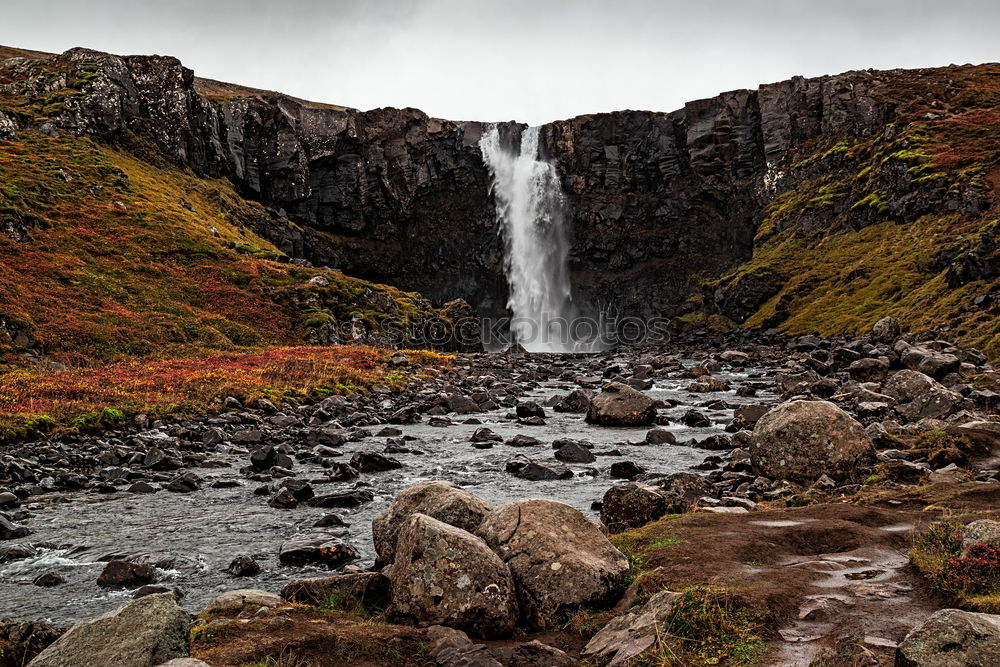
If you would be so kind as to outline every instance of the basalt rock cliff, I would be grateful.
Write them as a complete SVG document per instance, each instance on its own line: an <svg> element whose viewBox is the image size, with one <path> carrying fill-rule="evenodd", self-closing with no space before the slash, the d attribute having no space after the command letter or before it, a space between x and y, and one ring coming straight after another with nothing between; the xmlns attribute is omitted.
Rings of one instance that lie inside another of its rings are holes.
<svg viewBox="0 0 1000 667"><path fill-rule="evenodd" d="M930 216L949 217L931 260L905 267L917 282L947 273L951 285L995 278L992 238L977 233L994 205L992 190L998 153L995 127L999 66L986 65L907 71L861 71L809 79L798 78L689 103L675 112L620 111L549 123L542 129L542 151L560 170L572 217L571 273L578 301L627 315L681 316L702 324L784 326L788 331L862 327L897 303L884 295L844 319L795 318L817 293L839 289L846 300L881 281L878 267L856 266L856 255L840 258L835 276L813 270L824 261L824 239L838 235L860 244L857 234L872 226L890 232ZM486 171L477 146L485 124L434 119L415 109L353 110L197 78L174 57L116 56L76 48L58 56L17 57L0 62L0 136L12 137L26 129L89 135L139 152L156 151L200 176L230 179L242 195L265 206L270 218L255 230L288 255L422 293L436 302L462 297L484 314L502 314L506 298L503 257ZM977 295L968 294L968 304L949 303L938 319L962 312ZM511 122L501 128L508 141L516 145L521 125ZM906 302L893 313L903 318L926 309ZM915 325L941 324L914 317ZM926 296L937 304L943 294Z"/></svg>

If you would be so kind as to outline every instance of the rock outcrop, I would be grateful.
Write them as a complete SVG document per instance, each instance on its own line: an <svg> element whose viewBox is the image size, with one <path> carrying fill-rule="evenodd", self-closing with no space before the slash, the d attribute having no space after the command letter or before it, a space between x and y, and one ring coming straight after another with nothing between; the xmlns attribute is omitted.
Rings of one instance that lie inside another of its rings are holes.
<svg viewBox="0 0 1000 667"><path fill-rule="evenodd" d="M487 516L477 532L509 568L514 580L523 618L530 627L549 627L558 620L560 613L587 604L599 604L607 601L619 590L628 567L628 560L580 511L566 504L548 500L531 500L511 503L500 507Z"/></svg>
<svg viewBox="0 0 1000 667"><path fill-rule="evenodd" d="M995 664L1000 653L1000 616L996 615L969 612L956 609L945 609L934 613L928 620L910 632L900 644L897 651L896 665L900 667L951 667L961 665L965 667L988 667Z"/></svg>

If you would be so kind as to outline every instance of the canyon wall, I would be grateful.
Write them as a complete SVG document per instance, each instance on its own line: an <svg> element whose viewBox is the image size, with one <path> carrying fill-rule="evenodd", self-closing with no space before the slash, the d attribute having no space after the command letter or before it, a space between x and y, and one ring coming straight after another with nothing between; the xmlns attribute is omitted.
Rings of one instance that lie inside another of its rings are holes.
<svg viewBox="0 0 1000 667"><path fill-rule="evenodd" d="M47 60L5 60L6 85L30 96L67 92L42 126L142 146L148 143L199 175L233 179L242 193L270 209L272 222L261 232L289 255L340 268L352 275L418 291L438 302L464 297L484 314L502 313L506 297L502 250L489 191L489 180L477 146L483 124L432 119L416 109L380 109L366 112L306 102L282 95L199 80L175 58L155 56L116 56L80 49ZM792 80L690 103L672 113L629 111L584 116L545 125L541 136L544 155L556 163L572 208L571 272L580 303L625 314L659 315L683 313L694 306L684 303L702 280L716 278L750 257L763 208L780 186L780 164L801 144L822 134L844 132L863 135L883 126L892 114L892 103L877 101L870 91L883 72L853 72L837 76ZM510 122L504 128L508 140L516 141L520 126Z"/></svg>

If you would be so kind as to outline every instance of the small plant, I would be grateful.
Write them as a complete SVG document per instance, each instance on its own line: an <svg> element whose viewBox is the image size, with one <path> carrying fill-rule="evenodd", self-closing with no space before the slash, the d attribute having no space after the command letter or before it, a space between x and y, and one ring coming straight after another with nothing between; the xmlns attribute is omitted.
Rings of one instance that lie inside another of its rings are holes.
<svg viewBox="0 0 1000 667"><path fill-rule="evenodd" d="M662 667L727 664L732 665L754 665L763 656L763 643L757 633L759 623L757 615L739 606L725 589L702 586L695 586L684 590L672 609L656 648L641 659L638 664Z"/></svg>
<svg viewBox="0 0 1000 667"><path fill-rule="evenodd" d="M992 613L1000 610L1000 548L983 543L973 544L965 555L962 555L963 523L954 518L931 526L915 543L910 554L911 562L924 576L933 589L955 600L959 606Z"/></svg>

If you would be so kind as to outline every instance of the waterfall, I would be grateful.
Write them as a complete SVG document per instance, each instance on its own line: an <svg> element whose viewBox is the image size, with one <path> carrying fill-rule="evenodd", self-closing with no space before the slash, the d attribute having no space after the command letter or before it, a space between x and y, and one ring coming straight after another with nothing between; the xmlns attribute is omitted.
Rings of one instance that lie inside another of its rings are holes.
<svg viewBox="0 0 1000 667"><path fill-rule="evenodd" d="M530 127L522 130L519 153L502 146L499 129L493 125L481 138L479 145L485 163L491 176L497 216L505 246L505 267L509 290L508 307L513 316L510 328L512 340L531 352L564 352L581 350L582 344L573 338L572 326L576 317L568 270L569 245L564 227L566 201L555 166L538 158L540 127Z"/></svg>

